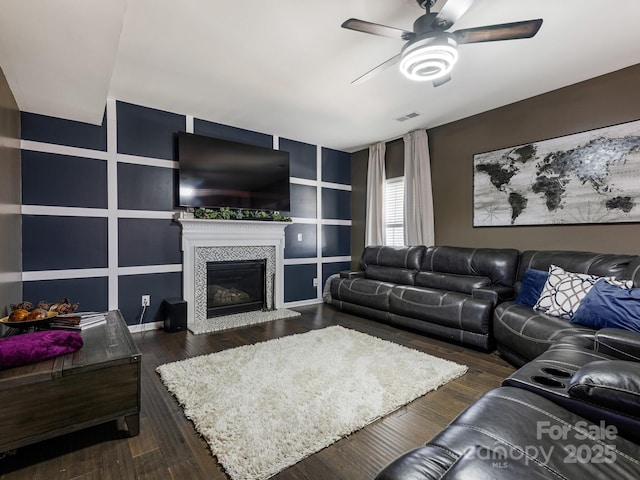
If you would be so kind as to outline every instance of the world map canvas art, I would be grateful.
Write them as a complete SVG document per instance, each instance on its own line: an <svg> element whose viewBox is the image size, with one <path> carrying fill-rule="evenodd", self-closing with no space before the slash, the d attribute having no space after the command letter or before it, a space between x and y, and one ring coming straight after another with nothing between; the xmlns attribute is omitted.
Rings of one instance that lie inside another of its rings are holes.
<svg viewBox="0 0 640 480"><path fill-rule="evenodd" d="M635 222L640 221L640 120L622 124L537 142L474 155L474 227L491 226Z"/></svg>

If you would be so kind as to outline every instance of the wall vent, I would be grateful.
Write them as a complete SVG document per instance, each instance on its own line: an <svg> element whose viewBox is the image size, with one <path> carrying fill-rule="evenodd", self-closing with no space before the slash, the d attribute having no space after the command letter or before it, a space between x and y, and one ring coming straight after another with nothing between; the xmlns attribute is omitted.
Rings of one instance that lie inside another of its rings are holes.
<svg viewBox="0 0 640 480"><path fill-rule="evenodd" d="M416 112L413 112L397 118L395 120L399 122L403 122L405 121L419 116L420 114Z"/></svg>

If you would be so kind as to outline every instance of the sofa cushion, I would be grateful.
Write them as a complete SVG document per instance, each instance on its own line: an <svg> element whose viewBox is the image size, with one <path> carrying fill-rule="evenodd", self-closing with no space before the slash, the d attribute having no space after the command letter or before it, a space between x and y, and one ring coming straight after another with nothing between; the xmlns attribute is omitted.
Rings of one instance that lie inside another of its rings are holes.
<svg viewBox="0 0 640 480"><path fill-rule="evenodd" d="M547 399L527 390L510 387L501 387L485 394L451 422L449 426L430 440L427 446L411 453L414 461L401 463L403 470L395 470L395 461L389 467L394 474L390 476L383 470L377 479L403 479L410 480L444 478L431 475L439 473L437 467L421 470L425 462L417 458L423 449L435 449L449 453L449 457L472 460L468 452L473 452L478 462L478 469L468 468L465 461L461 463L466 475L457 475L452 478L477 479L525 478L586 479L598 478L617 479L640 479L640 446L620 436L604 441L596 437L584 434L598 429L598 423L592 423ZM589 461L581 461L566 445L578 447L590 454ZM495 462L487 465L482 463L488 452L495 452ZM508 469L520 463L526 468L514 470L512 474ZM597 453L605 451L599 462L595 460ZM500 473L503 466L507 467L504 477ZM486 466L495 467L486 471Z"/></svg>
<svg viewBox="0 0 640 480"><path fill-rule="evenodd" d="M365 305L370 308L377 309L387 313L389 307L389 295L395 284L382 282L374 280L359 278L346 279L344 278L337 278L331 283L330 292L332 299L356 304Z"/></svg>
<svg viewBox="0 0 640 480"><path fill-rule="evenodd" d="M362 255L361 264L367 278L381 281L409 285L413 285L415 276L421 263L425 247L421 246L403 247L379 246L371 246L365 248Z"/></svg>
<svg viewBox="0 0 640 480"><path fill-rule="evenodd" d="M596 404L608 409L636 416L640 403L640 365L636 362L617 360L602 360L592 362L582 367L572 376L568 386L569 395L575 398L581 399L592 404Z"/></svg>
<svg viewBox="0 0 640 480"><path fill-rule="evenodd" d="M475 289L485 287L491 285L491 278L481 276L463 275L428 271L426 272L418 272L415 278L415 285L443 290L447 290L469 294Z"/></svg>
<svg viewBox="0 0 640 480"><path fill-rule="evenodd" d="M445 449L430 445L426 445L403 455L379 473L375 480L483 480L487 479L496 480L508 480L529 478L532 472L530 465L533 461L523 455L506 456L507 451L502 447L495 450L481 446L471 446L460 456ZM540 468L536 471L535 480L558 480L557 476L552 472Z"/></svg>
<svg viewBox="0 0 640 480"><path fill-rule="evenodd" d="M548 315L526 306L507 301L498 305L495 309L493 317L493 332L499 351L513 363L519 365L538 356L548 349L550 345L566 335L583 332L593 332L593 330L569 322L565 319Z"/></svg>
<svg viewBox="0 0 640 480"><path fill-rule="evenodd" d="M369 279L406 285L413 285L415 280L416 270L405 269L403 268L391 267L375 265L369 265L365 271L365 277Z"/></svg>
<svg viewBox="0 0 640 480"><path fill-rule="evenodd" d="M515 303L532 307L536 304L542 292L548 277L548 271L545 271L533 269L527 269L522 280Z"/></svg>
<svg viewBox="0 0 640 480"><path fill-rule="evenodd" d="M361 266L365 271L370 265L375 265L405 269L412 270L419 270L425 249L424 246L399 247L383 246L369 246L364 249L361 259Z"/></svg>
<svg viewBox="0 0 640 480"><path fill-rule="evenodd" d="M551 265L556 265L567 271L602 276L612 276L618 278L634 278L633 272L628 272L635 262L640 259L636 256L616 254L602 254L590 252L555 250L530 250L522 252L518 269L517 281L522 281L526 269L531 268L542 270L548 270Z"/></svg>
<svg viewBox="0 0 640 480"><path fill-rule="evenodd" d="M429 445L415 449L403 455L390 464L381 472L375 478L375 480L394 480L403 479L414 480L442 479L460 457L449 450L428 446Z"/></svg>
<svg viewBox="0 0 640 480"><path fill-rule="evenodd" d="M629 289L614 285L606 281L598 281L582 301L571 320L574 323L596 329L609 328L618 328L640 332L640 288Z"/></svg>
<svg viewBox="0 0 640 480"><path fill-rule="evenodd" d="M427 247L419 270L446 273L461 275L467 275L490 278L492 284L497 284L509 286L513 286L519 258L519 251L512 249L470 248L442 246Z"/></svg>
<svg viewBox="0 0 640 480"><path fill-rule="evenodd" d="M454 292L420 287L400 286L395 286L391 292L389 300L390 304L389 309L391 313L426 321L435 324L466 331L484 334L488 334L490 330L490 323L493 305L490 301L475 299L465 294Z"/></svg>

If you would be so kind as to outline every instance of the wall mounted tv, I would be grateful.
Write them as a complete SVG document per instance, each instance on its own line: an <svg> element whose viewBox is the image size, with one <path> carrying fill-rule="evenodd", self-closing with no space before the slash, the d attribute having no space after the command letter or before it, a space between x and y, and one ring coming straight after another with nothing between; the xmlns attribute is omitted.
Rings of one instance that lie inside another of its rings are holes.
<svg viewBox="0 0 640 480"><path fill-rule="evenodd" d="M290 208L289 152L282 151L199 135L178 132L179 179L179 205L186 207L202 207L215 208L224 207L288 212Z"/></svg>

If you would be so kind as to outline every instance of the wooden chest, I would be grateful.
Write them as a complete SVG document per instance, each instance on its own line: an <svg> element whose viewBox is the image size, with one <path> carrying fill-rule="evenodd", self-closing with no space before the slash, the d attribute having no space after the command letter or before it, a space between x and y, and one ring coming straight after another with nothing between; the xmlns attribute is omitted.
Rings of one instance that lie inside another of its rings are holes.
<svg viewBox="0 0 640 480"><path fill-rule="evenodd" d="M106 323L82 331L84 346L76 352L38 363L0 371L0 452L9 450L91 426L118 419L123 420L131 437L139 433L141 356L119 311L109 311Z"/></svg>

